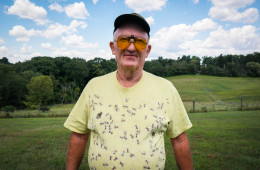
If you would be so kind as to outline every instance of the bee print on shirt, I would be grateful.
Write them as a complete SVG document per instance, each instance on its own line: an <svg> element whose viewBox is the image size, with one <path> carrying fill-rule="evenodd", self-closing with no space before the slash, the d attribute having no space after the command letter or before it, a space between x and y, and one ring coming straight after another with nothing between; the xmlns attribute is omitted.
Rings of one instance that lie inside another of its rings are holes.
<svg viewBox="0 0 260 170"><path fill-rule="evenodd" d="M102 114L102 112L101 112L99 113L98 113L96 117L97 119L101 118Z"/></svg>
<svg viewBox="0 0 260 170"><path fill-rule="evenodd" d="M166 108L167 105L165 101L155 102L154 105L147 103L139 103L135 105L131 105L132 100L127 98L123 99L122 104L118 103L108 103L104 104L102 97L97 94L91 97L90 103L93 115L90 120L94 121L92 125L93 130L98 137L92 138L96 148L101 148L97 151L98 153L91 156L90 160L94 162L106 159L106 162L101 162L101 166L106 169L117 169L126 168L127 163L123 161L127 158L132 160L139 159L140 156L145 158L142 162L141 169L159 169L165 161L165 153L164 148L159 148L160 144L156 145L154 141L163 137L163 132L160 128L167 129L168 125L166 122L165 113ZM131 147L127 148L112 148L103 141L107 137L112 138L116 137L123 142L129 142L138 147L149 146L147 150L137 151ZM141 117L143 122L135 121L138 116ZM105 159L103 152L109 152L109 154ZM145 141L143 140L144 136L149 138ZM158 163L154 163L150 160L156 160Z"/></svg>

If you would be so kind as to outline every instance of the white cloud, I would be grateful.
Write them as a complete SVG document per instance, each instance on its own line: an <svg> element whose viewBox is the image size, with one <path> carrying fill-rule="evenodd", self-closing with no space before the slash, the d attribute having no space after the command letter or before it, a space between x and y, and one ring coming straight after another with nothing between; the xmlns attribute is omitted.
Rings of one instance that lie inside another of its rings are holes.
<svg viewBox="0 0 260 170"><path fill-rule="evenodd" d="M65 37L62 37L61 41L65 43L67 46L79 48L97 48L98 44L94 44L85 42L84 38L81 36L75 35L75 34L73 35L69 35Z"/></svg>
<svg viewBox="0 0 260 170"><path fill-rule="evenodd" d="M150 17L144 19L148 22L149 26L150 25L154 24L154 19L151 15Z"/></svg>
<svg viewBox="0 0 260 170"><path fill-rule="evenodd" d="M64 25L57 23L53 24L52 24L48 26L46 30L42 31L41 37L42 36L46 38L50 39L61 36L63 34L69 31L68 27Z"/></svg>
<svg viewBox="0 0 260 170"><path fill-rule="evenodd" d="M87 26L86 22L81 21L73 20L70 24L68 28L74 32L77 32L77 27L79 27L83 29L85 29Z"/></svg>
<svg viewBox="0 0 260 170"><path fill-rule="evenodd" d="M32 46L28 46L27 44L23 44L23 45L20 51L22 54L31 54L33 51Z"/></svg>
<svg viewBox="0 0 260 170"><path fill-rule="evenodd" d="M17 37L19 37L15 40L22 42L28 42L30 37L33 36L35 36L40 35L40 31L34 30L35 29L26 30L23 26L17 25L15 26L14 26L12 30L9 30L9 35Z"/></svg>
<svg viewBox="0 0 260 170"><path fill-rule="evenodd" d="M14 50L10 49L4 46L0 46L0 56L7 57L10 63L15 63L19 61L23 61L31 59L32 57L39 56L44 56L40 53L35 51L31 46L26 46L28 45L24 44L23 45L19 51Z"/></svg>
<svg viewBox="0 0 260 170"><path fill-rule="evenodd" d="M257 32L257 30L253 25L248 25L241 27L233 28L228 30L224 30L223 28L218 26L213 22L208 19L204 19L196 22L192 25L181 24L163 28L157 31L151 38L150 42L153 48L151 54L152 57L156 57L161 56L169 58L176 58L183 55L196 55L201 57L204 56L216 56L222 54L245 54L252 53L260 50L260 36ZM211 31L208 37L204 39L199 39L197 35L203 31ZM207 23L211 23L207 27Z"/></svg>
<svg viewBox="0 0 260 170"><path fill-rule="evenodd" d="M0 40L0 44L4 44L5 42L1 37Z"/></svg>
<svg viewBox="0 0 260 170"><path fill-rule="evenodd" d="M41 43L41 48L45 49L54 50L54 46L53 48L52 45L49 43Z"/></svg>
<svg viewBox="0 0 260 170"><path fill-rule="evenodd" d="M9 34L12 36L25 37L29 37L35 35L37 35L37 31L33 30L35 29L26 30L23 26L17 25L18 26L14 26L12 30L9 31Z"/></svg>
<svg viewBox="0 0 260 170"><path fill-rule="evenodd" d="M199 0L193 0L191 1L195 4L198 4L199 2Z"/></svg>
<svg viewBox="0 0 260 170"><path fill-rule="evenodd" d="M209 13L208 13L210 17L214 19L218 19L224 21L238 22L249 23L254 23L258 18L258 9L254 8L252 8L244 9L247 5L253 4L254 0L211 0L212 4L213 2L213 7L211 7ZM242 8L244 11L241 11Z"/></svg>
<svg viewBox="0 0 260 170"><path fill-rule="evenodd" d="M62 47L64 48L60 48L53 51L52 56L54 57L63 56L67 56L72 58L74 57L78 57L83 58L89 60L87 59L92 59L88 56L90 56L90 53L85 51L81 52L83 51L73 50L67 50L69 49Z"/></svg>
<svg viewBox="0 0 260 170"><path fill-rule="evenodd" d="M225 30L221 27L220 27L216 30L210 33L209 37L204 40L193 40L185 42L181 45L182 51L181 49L182 54L189 54L201 56L217 56L221 54L245 54L252 53L258 51L259 53L260 45L260 35L256 33L256 28L251 25L247 25L242 27L233 28L229 30Z"/></svg>
<svg viewBox="0 0 260 170"><path fill-rule="evenodd" d="M60 13L64 11L63 10L62 6L57 3L54 3L50 5L49 8L50 10L54 10Z"/></svg>
<svg viewBox="0 0 260 170"><path fill-rule="evenodd" d="M205 44L204 46L209 48L220 49L225 49L232 48L236 50L255 50L260 49L260 36L256 34L256 29L254 26L250 25L246 25L246 26L235 28L233 28L229 30L225 30L221 27L220 27L215 31L211 32L209 38L206 39Z"/></svg>
<svg viewBox="0 0 260 170"><path fill-rule="evenodd" d="M252 4L255 0L211 0L212 4L213 2L213 5L217 6L228 7L239 9L237 8L243 8L247 6L248 5Z"/></svg>
<svg viewBox="0 0 260 170"><path fill-rule="evenodd" d="M96 57L100 57L105 59L109 59L114 58L114 57L111 52L112 51L102 50L96 51L93 53L92 53L88 51L73 50L69 50L69 49L62 47L64 48L59 48L53 51L52 56L54 57L63 56L67 56L71 58L75 57L79 57L87 60L94 59Z"/></svg>
<svg viewBox="0 0 260 170"><path fill-rule="evenodd" d="M96 3L100 0L93 0L93 3L96 4L98 4Z"/></svg>
<svg viewBox="0 0 260 170"><path fill-rule="evenodd" d="M67 16L71 18L82 19L86 19L89 14L86 8L85 9L85 4L83 2L77 3L76 1L76 3L68 5L69 6L64 7L65 12Z"/></svg>
<svg viewBox="0 0 260 170"><path fill-rule="evenodd" d="M1 46L0 48L0 52L1 56L5 56L1 53L7 52L8 51L6 47L7 46Z"/></svg>
<svg viewBox="0 0 260 170"><path fill-rule="evenodd" d="M20 38L16 38L16 41L21 42L27 42L31 39L27 37L22 37Z"/></svg>
<svg viewBox="0 0 260 170"><path fill-rule="evenodd" d="M33 3L28 0L15 0L13 6L9 7L6 13L12 15L18 15L19 17L33 20L36 24L41 25L43 25L49 22L47 18L46 19L47 14L46 10L42 7L37 6Z"/></svg>
<svg viewBox="0 0 260 170"><path fill-rule="evenodd" d="M175 52L181 49L180 48L179 45L183 43L184 41L188 40L192 40L197 34L198 33L192 30L190 25L180 24L178 25L174 25L168 28L165 27L156 32L151 38L151 44L152 44L154 49L163 50L174 52Z"/></svg>
<svg viewBox="0 0 260 170"><path fill-rule="evenodd" d="M218 26L218 24L214 22L210 19L209 18L205 18L205 19L195 22L192 26L192 30L200 32L201 31L208 31L214 29Z"/></svg>
<svg viewBox="0 0 260 170"><path fill-rule="evenodd" d="M77 32L79 27L83 29L85 29L87 26L86 22L74 20L68 26L57 23L52 24L47 27L46 30L36 30L32 29L28 30L22 26L21 25L17 25L13 27L13 29L9 31L9 35L17 37L16 40L20 42L28 42L32 36L42 37L50 39L61 36L64 34L68 34L72 33Z"/></svg>
<svg viewBox="0 0 260 170"><path fill-rule="evenodd" d="M146 11L161 10L164 5L165 7L167 0L152 0L154 1L148 0L141 0L143 1L137 0L125 0L125 4L130 8L134 10L135 12L140 13Z"/></svg>
<svg viewBox="0 0 260 170"><path fill-rule="evenodd" d="M85 22L81 21L73 20L70 24L69 26L59 24L59 23L52 24L48 26L46 30L42 31L42 35L43 37L51 39L52 38L58 37L64 34L65 33L70 34L68 33L77 32L78 27L83 28L81 29L85 29L87 26L87 24Z"/></svg>
<svg viewBox="0 0 260 170"><path fill-rule="evenodd" d="M0 46L0 56L3 57L7 57L10 63L10 59L9 58L11 54L12 56L12 52L9 50L8 49L6 46Z"/></svg>

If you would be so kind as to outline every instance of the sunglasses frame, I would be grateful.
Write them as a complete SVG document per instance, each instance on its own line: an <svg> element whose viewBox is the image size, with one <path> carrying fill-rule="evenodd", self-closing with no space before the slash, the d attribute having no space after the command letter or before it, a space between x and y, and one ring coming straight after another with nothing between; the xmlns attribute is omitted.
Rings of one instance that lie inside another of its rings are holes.
<svg viewBox="0 0 260 170"><path fill-rule="evenodd" d="M135 36L133 35L129 36L131 37L121 37L119 36L116 41L115 39L114 42L117 42L117 46L122 50L127 49L125 48L129 47L130 44L133 43L135 47L138 51L144 50L148 43L146 39L142 38L133 37ZM127 46L124 48L123 49L118 46L119 38L127 38L128 40L128 46ZM139 39L143 41L145 45L145 47L141 49L138 49L138 48L135 43L137 38L138 39ZM132 38L134 41L131 41Z"/></svg>

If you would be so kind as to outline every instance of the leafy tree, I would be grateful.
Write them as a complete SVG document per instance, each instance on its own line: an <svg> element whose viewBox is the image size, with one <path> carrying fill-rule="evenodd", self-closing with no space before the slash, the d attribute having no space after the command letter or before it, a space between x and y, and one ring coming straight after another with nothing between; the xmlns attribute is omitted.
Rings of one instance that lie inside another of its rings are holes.
<svg viewBox="0 0 260 170"><path fill-rule="evenodd" d="M29 92L29 96L28 94L27 99L26 105L30 107L33 107L38 106L38 113L40 110L40 106L48 104L49 101L51 101L53 93L53 85L52 80L50 76L40 76L36 77L33 77L30 82L26 86Z"/></svg>
<svg viewBox="0 0 260 170"><path fill-rule="evenodd" d="M10 64L7 58L6 57L2 57L4 58L0 59L0 63L5 64Z"/></svg>
<svg viewBox="0 0 260 170"><path fill-rule="evenodd" d="M63 84L67 82L70 78L71 79L67 73L67 69L66 65L71 62L71 59L68 57L56 57L55 59L54 57L54 62L57 68L56 74L53 74L56 79L61 83Z"/></svg>
<svg viewBox="0 0 260 170"><path fill-rule="evenodd" d="M89 69L85 60L83 59L77 58L73 58L72 60L64 65L66 81L64 84L66 84L70 82L74 82L76 85L82 89L84 88L87 82L87 79L89 75Z"/></svg>
<svg viewBox="0 0 260 170"><path fill-rule="evenodd" d="M247 70L247 75L250 76L255 77L259 77L260 75L260 64L256 62L249 62L246 64Z"/></svg>
<svg viewBox="0 0 260 170"><path fill-rule="evenodd" d="M11 105L16 107L18 108L22 108L23 106L23 100L24 102L26 92L27 92L25 87L26 83L26 81L21 74L15 72L15 69L13 65L7 64L1 64L0 62L0 108L7 105Z"/></svg>
<svg viewBox="0 0 260 170"><path fill-rule="evenodd" d="M37 56L39 57L35 57L30 60L23 63L18 63L16 64L18 68L19 72L28 71L28 70L32 71L36 73L41 73L43 75L57 75L59 70L55 64L54 60L53 58L44 56L45 57L41 57Z"/></svg>

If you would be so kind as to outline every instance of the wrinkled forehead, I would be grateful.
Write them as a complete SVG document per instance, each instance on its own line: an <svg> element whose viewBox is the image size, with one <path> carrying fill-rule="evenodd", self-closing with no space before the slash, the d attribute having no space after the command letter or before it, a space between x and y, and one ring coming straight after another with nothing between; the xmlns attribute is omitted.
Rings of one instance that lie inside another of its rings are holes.
<svg viewBox="0 0 260 170"><path fill-rule="evenodd" d="M128 36L133 35L137 37L144 38L148 40L149 40L149 36L148 35L141 26L138 25L133 23L129 23L125 24L119 27L114 33L114 37L115 39L119 36Z"/></svg>

